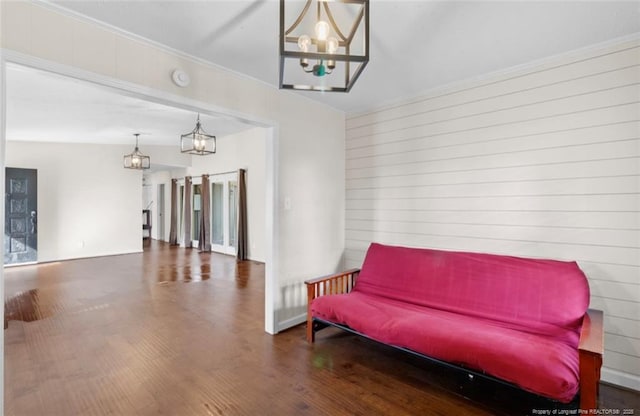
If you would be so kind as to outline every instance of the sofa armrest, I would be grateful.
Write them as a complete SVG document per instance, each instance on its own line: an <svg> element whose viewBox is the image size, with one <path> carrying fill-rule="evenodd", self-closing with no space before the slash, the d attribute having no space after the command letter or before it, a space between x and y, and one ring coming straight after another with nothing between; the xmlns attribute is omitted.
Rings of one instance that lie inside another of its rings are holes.
<svg viewBox="0 0 640 416"><path fill-rule="evenodd" d="M351 269L339 273L325 276L305 281L307 288L307 341L311 343L314 341L314 336L313 325L310 306L313 299L324 295L349 293L355 285L356 279L360 269Z"/></svg>
<svg viewBox="0 0 640 416"><path fill-rule="evenodd" d="M584 316L580 335L579 348L580 394L580 408L583 410L596 409L598 402L598 396L601 366L604 347L603 311L589 309Z"/></svg>

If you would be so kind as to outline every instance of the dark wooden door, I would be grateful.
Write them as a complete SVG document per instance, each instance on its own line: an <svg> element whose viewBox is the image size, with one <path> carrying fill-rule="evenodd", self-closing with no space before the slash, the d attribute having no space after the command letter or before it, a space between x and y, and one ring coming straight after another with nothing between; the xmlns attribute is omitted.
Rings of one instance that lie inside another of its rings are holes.
<svg viewBox="0 0 640 416"><path fill-rule="evenodd" d="M5 187L5 221L4 244L4 264L14 264L37 262L37 169L6 168Z"/></svg>

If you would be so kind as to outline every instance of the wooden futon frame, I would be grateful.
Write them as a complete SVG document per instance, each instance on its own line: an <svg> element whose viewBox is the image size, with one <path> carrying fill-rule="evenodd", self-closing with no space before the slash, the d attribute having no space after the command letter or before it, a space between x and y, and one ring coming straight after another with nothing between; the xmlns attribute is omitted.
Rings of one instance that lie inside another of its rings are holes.
<svg viewBox="0 0 640 416"><path fill-rule="evenodd" d="M603 353L603 316L602 311L589 309L584 318L581 330L579 345L580 409L587 410L597 408L598 402L600 371ZM350 293L354 286L360 269L352 269L340 273L312 279L305 282L307 286L308 303L306 337L309 344L314 342L316 332L328 326L334 326L361 336L367 337L345 326L312 317L310 305L314 298L326 295ZM511 384L483 373L478 372L420 354L410 350L392 345L393 347L446 366L461 369L471 374L490 379L494 381L512 386Z"/></svg>

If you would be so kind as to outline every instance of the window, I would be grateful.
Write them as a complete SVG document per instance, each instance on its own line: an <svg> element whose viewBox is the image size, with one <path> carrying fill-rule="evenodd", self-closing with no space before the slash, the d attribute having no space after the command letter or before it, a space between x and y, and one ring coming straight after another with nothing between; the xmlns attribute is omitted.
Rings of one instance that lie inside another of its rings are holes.
<svg viewBox="0 0 640 416"><path fill-rule="evenodd" d="M212 205L211 203L212 211L212 244L223 246L224 244L224 230L223 223L224 225L223 194L223 183L212 183Z"/></svg>
<svg viewBox="0 0 640 416"><path fill-rule="evenodd" d="M192 217L192 238L196 243L199 239L200 232L201 210L201 184L193 184Z"/></svg>
<svg viewBox="0 0 640 416"><path fill-rule="evenodd" d="M211 234L213 251L229 254L235 254L237 241L237 212L238 196L237 173L215 176L211 175L211 218L212 230Z"/></svg>
<svg viewBox="0 0 640 416"><path fill-rule="evenodd" d="M237 239L237 195L238 191L237 182L229 182L228 202L229 204L229 220L227 225L229 230L229 246L235 248Z"/></svg>
<svg viewBox="0 0 640 416"><path fill-rule="evenodd" d="M179 186L178 199L177 203L178 209L178 233L177 238L178 236L178 242L182 244L184 243L184 189L185 187L183 182Z"/></svg>

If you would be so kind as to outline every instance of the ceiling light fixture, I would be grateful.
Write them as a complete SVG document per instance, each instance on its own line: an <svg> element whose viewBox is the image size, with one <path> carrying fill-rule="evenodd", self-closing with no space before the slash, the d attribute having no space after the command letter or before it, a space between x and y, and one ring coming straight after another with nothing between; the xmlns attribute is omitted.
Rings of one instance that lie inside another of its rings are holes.
<svg viewBox="0 0 640 416"><path fill-rule="evenodd" d="M133 152L124 156L124 168L141 170L150 168L150 157L142 154L139 150L138 145L139 133L133 134L136 138L136 143L135 148Z"/></svg>
<svg viewBox="0 0 640 416"><path fill-rule="evenodd" d="M181 135L181 152L197 155L204 155L211 154L216 152L216 137L205 133L201 126L200 119L198 114L196 126L191 132Z"/></svg>
<svg viewBox="0 0 640 416"><path fill-rule="evenodd" d="M280 88L315 91L349 92L369 61L369 0L307 0L299 14L289 14L289 8L285 9L285 0L280 0ZM302 2L289 1L291 9ZM349 32L343 32L340 27L350 28ZM284 21L294 21L288 28ZM312 27L314 35L309 36Z"/></svg>

